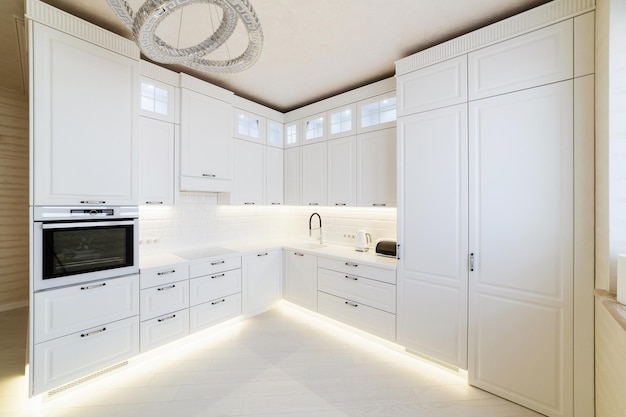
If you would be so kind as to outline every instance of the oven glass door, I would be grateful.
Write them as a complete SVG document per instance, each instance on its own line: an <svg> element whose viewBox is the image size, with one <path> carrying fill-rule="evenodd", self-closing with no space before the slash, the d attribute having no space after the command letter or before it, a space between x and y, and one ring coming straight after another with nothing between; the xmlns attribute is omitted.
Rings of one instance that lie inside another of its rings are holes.
<svg viewBox="0 0 626 417"><path fill-rule="evenodd" d="M113 221L69 223L44 223L42 227L42 278L46 280L73 275L133 266L135 258L134 250L135 246L134 223L131 219L127 221Z"/></svg>

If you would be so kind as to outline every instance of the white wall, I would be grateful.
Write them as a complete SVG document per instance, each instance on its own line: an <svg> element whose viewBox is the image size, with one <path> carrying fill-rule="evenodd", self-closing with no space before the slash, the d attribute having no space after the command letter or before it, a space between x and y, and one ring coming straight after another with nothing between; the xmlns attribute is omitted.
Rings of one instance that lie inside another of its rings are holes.
<svg viewBox="0 0 626 417"><path fill-rule="evenodd" d="M396 210L391 208L345 208L323 207L312 208L304 207L223 206L217 204L217 194L209 193L182 193L175 206L163 207L140 206L140 227L141 255L151 254L189 247L218 246L229 243L281 239L308 239L308 223L310 215L316 211L321 215L325 242L335 244L353 246L354 239L345 238L343 234L355 234L357 230L362 229L372 234L373 240L383 237L396 239ZM158 238L158 243L145 243L153 238Z"/></svg>

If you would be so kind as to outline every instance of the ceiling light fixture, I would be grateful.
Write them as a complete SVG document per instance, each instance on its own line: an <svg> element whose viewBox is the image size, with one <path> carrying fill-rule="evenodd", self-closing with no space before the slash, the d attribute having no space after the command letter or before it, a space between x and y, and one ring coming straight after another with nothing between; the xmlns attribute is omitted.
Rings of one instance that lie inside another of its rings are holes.
<svg viewBox="0 0 626 417"><path fill-rule="evenodd" d="M263 34L258 17L248 0L146 0L135 13L125 0L107 0L109 5L132 32L135 40L141 51L146 57L156 62L181 64L204 71L211 72L230 73L244 70L252 66L260 56L263 42ZM156 35L157 28L170 14L189 5L203 3L212 4L222 9L222 19L218 28L206 39L194 46L183 48L175 48ZM226 42L235 30L238 20L242 22L247 32L248 38L248 46L242 54L234 58L225 60L215 60L205 59L206 55L216 50Z"/></svg>

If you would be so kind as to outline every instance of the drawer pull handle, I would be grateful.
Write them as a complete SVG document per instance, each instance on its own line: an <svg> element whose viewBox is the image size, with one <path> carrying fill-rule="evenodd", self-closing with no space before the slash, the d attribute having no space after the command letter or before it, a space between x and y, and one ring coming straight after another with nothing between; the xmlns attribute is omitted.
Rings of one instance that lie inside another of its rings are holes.
<svg viewBox="0 0 626 417"><path fill-rule="evenodd" d="M106 331L106 327L103 327L103 328L92 332L84 333L81 334L81 338L87 337L90 336L101 333L105 331Z"/></svg>
<svg viewBox="0 0 626 417"><path fill-rule="evenodd" d="M354 264L346 262L345 261L345 266L356 267L358 267L358 264Z"/></svg>
<svg viewBox="0 0 626 417"><path fill-rule="evenodd" d="M225 299L223 299L221 300L215 301L210 304L214 305L225 302Z"/></svg>
<svg viewBox="0 0 626 417"><path fill-rule="evenodd" d="M244 205L255 205L255 202L244 202Z"/></svg>
<svg viewBox="0 0 626 417"><path fill-rule="evenodd" d="M281 205L281 203L279 202L275 202L271 203L271 205Z"/></svg>
<svg viewBox="0 0 626 417"><path fill-rule="evenodd" d="M158 289L156 290L161 291L167 290L175 288L175 285L170 285L172 286L158 288Z"/></svg>
<svg viewBox="0 0 626 417"><path fill-rule="evenodd" d="M267 251L266 253L257 254L258 257L268 256L268 255Z"/></svg>
<svg viewBox="0 0 626 417"><path fill-rule="evenodd" d="M89 286L82 287L79 289L84 290L88 290L102 287L106 286L106 283L100 283L102 284L98 284Z"/></svg>
<svg viewBox="0 0 626 417"><path fill-rule="evenodd" d="M214 178L217 176L214 174L207 174L203 173L202 176L205 177Z"/></svg>
<svg viewBox="0 0 626 417"><path fill-rule="evenodd" d="M348 204L344 203L335 203L335 206L345 206Z"/></svg>
<svg viewBox="0 0 626 417"><path fill-rule="evenodd" d="M294 252L294 255L303 257L305 255L302 253Z"/></svg>
<svg viewBox="0 0 626 417"><path fill-rule="evenodd" d="M225 276L225 273L221 273L223 274L219 274L217 275L211 276L211 280L212 279L220 278Z"/></svg>
<svg viewBox="0 0 626 417"><path fill-rule="evenodd" d="M345 278L348 279L355 281L359 280L358 279L357 277L350 277L352 276L345 275Z"/></svg>
<svg viewBox="0 0 626 417"><path fill-rule="evenodd" d="M385 207L386 205L386 203L373 203L372 206L377 207Z"/></svg>
<svg viewBox="0 0 626 417"><path fill-rule="evenodd" d="M85 201L80 201L81 204L104 204L107 202L105 201L95 201L83 200Z"/></svg>
<svg viewBox="0 0 626 417"><path fill-rule="evenodd" d="M158 322L162 322L175 318L176 316L177 315L173 314L171 316L160 319L158 319Z"/></svg>
<svg viewBox="0 0 626 417"><path fill-rule="evenodd" d="M158 272L157 275L159 276L171 274L176 272L176 270L172 270L168 271Z"/></svg>
<svg viewBox="0 0 626 417"><path fill-rule="evenodd" d="M165 203L162 201L146 201L145 204L150 205L162 205Z"/></svg>
<svg viewBox="0 0 626 417"><path fill-rule="evenodd" d="M308 205L312 206L316 206L320 204L316 202L311 202L309 203L308 204Z"/></svg>
<svg viewBox="0 0 626 417"><path fill-rule="evenodd" d="M358 308L358 304L352 303L348 301L345 301L345 304L356 308L357 306Z"/></svg>
<svg viewBox="0 0 626 417"><path fill-rule="evenodd" d="M214 266L222 264L223 264L226 262L223 260L220 261L212 262L211 265Z"/></svg>

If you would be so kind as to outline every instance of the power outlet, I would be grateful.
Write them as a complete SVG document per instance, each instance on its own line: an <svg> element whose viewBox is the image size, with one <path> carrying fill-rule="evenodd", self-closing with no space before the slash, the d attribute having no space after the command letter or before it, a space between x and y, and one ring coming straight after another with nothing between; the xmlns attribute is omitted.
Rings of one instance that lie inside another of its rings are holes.
<svg viewBox="0 0 626 417"><path fill-rule="evenodd" d="M353 234L348 233L344 233L343 236L344 238L349 239L355 239L355 235Z"/></svg>
<svg viewBox="0 0 626 417"><path fill-rule="evenodd" d="M150 238L141 239L139 240L139 244L142 245L142 244L149 245L155 245L159 243L159 238L157 237L148 237Z"/></svg>

